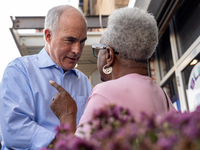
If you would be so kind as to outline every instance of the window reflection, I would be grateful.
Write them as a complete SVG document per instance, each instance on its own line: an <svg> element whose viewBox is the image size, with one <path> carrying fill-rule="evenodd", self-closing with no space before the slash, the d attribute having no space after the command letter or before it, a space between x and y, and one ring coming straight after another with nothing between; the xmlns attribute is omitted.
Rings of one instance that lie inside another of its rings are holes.
<svg viewBox="0 0 200 150"><path fill-rule="evenodd" d="M185 92L185 96L187 100L187 106L190 111L193 111L196 107L196 106L200 104L200 94L198 94L200 87L200 67L195 70L193 70L195 66L195 68L200 65L198 62L196 65L191 65L191 62L196 59L196 60L200 61L200 54L198 54L187 66L182 72L183 82ZM190 80L190 74L192 78ZM187 89L189 88L187 87L193 87L191 88Z"/></svg>
<svg viewBox="0 0 200 150"><path fill-rule="evenodd" d="M181 110L180 105L178 91L176 81L175 75L173 74L172 76L166 83L163 87L163 89L167 94L171 100L172 102L175 106L176 108L177 106L177 110Z"/></svg>
<svg viewBox="0 0 200 150"><path fill-rule="evenodd" d="M169 29L168 27L161 38L160 37L159 43L157 47L157 52L159 63L160 72L161 80L171 68L174 65L173 62L171 50L169 35Z"/></svg>
<svg viewBox="0 0 200 150"><path fill-rule="evenodd" d="M178 48L179 50L179 59L184 53L190 46L198 37L200 32L200 8L200 1L198 0L184 0L178 10L173 19L174 21L176 35Z"/></svg>

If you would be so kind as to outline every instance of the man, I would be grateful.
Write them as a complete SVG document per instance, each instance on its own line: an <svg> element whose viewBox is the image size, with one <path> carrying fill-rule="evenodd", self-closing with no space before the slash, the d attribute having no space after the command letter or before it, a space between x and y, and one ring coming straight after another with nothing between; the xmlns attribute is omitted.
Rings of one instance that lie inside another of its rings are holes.
<svg viewBox="0 0 200 150"><path fill-rule="evenodd" d="M76 120L77 125L84 110L87 99L92 89L92 87L87 77L82 73L74 68L80 57L87 37L87 26L86 21L82 13L74 7L67 5L53 7L48 13L45 20L45 26L44 35L46 43L44 47L39 54L30 56L20 57L9 63L4 73L0 86L0 118L2 137L1 144L2 142L2 149L29 149L33 150L48 146L55 138L55 133L54 128L62 122L62 117L58 119L58 117L54 114L50 108L53 98L58 91L49 84L49 80L54 80L67 90L76 102L78 110Z"/></svg>

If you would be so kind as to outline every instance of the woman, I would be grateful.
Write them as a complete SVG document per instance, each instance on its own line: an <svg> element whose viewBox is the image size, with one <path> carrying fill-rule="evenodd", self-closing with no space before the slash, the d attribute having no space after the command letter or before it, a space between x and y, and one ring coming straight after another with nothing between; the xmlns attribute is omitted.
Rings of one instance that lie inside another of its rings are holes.
<svg viewBox="0 0 200 150"><path fill-rule="evenodd" d="M147 65L147 61L154 52L158 42L158 30L156 22L152 15L139 8L129 8L122 8L115 11L109 15L108 26L101 39L99 44L93 44L93 50L95 57L98 57L97 64L101 77L101 81L106 81L95 86L89 98L83 115L80 121L75 134L78 136L84 136L78 131L82 130L87 133L91 132L87 124L92 118L93 111L103 107L108 104L116 104L128 108L135 117L141 112L164 114L170 110L175 110L170 100L166 99L164 92L148 75ZM80 127L84 124L83 128Z"/></svg>

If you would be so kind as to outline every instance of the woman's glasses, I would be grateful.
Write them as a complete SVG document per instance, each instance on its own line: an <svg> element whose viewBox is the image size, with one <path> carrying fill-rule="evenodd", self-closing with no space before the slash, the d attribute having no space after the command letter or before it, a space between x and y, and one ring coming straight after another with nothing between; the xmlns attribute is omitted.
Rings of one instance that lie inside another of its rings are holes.
<svg viewBox="0 0 200 150"><path fill-rule="evenodd" d="M93 53L94 57L98 58L98 54L100 50L106 50L107 46L108 48L109 46L101 44L92 44ZM120 54L116 51L114 51L116 50L111 47L113 50L115 54Z"/></svg>

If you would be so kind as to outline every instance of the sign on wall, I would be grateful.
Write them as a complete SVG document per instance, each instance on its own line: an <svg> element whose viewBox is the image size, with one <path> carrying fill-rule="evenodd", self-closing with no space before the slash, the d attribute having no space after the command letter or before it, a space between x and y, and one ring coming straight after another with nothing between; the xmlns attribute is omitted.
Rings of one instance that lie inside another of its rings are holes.
<svg viewBox="0 0 200 150"><path fill-rule="evenodd" d="M200 103L200 62L196 64L193 68L190 74L188 85L188 89L186 90L188 102L189 108L190 111L194 111L196 108Z"/></svg>

